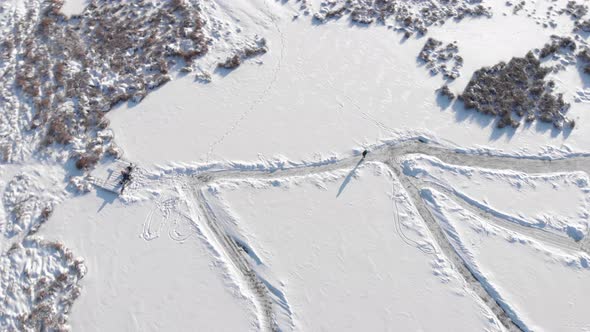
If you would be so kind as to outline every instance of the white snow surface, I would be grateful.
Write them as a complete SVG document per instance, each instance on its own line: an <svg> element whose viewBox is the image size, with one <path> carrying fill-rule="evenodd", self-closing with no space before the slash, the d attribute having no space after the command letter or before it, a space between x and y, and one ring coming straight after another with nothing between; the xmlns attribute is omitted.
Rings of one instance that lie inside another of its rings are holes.
<svg viewBox="0 0 590 332"><path fill-rule="evenodd" d="M207 192L210 201L217 201L212 206L225 210L223 223L230 232L247 244L260 274L272 276L289 305L295 331L342 331L375 330L436 331L444 330L463 331L491 331L503 330L490 311L466 286L464 281L450 266L446 258L439 251L399 183L384 166L377 164L365 164L352 169L299 177L264 180L256 179L226 180L209 185Z"/></svg>
<svg viewBox="0 0 590 332"><path fill-rule="evenodd" d="M430 206L453 246L480 281L490 289L496 300L505 306L522 329L528 331L590 331L590 320L586 311L590 301L587 295L590 290L590 273L589 256L585 253L561 250L531 238L500 227L495 226L465 210L451 200L445 195L433 189L426 189L421 192L425 200Z"/></svg>
<svg viewBox="0 0 590 332"><path fill-rule="evenodd" d="M77 14L81 14L90 1L88 0L65 0L61 10L65 15L69 16Z"/></svg>
<svg viewBox="0 0 590 332"><path fill-rule="evenodd" d="M429 183L438 185L451 190L467 203L518 224L550 231L579 240L587 234L589 225L590 192L588 175L583 172L537 174L530 174L509 170L499 170L453 165L442 162L436 158L424 155L408 155L401 161L405 174L418 178Z"/></svg>
<svg viewBox="0 0 590 332"><path fill-rule="evenodd" d="M256 330L256 318L249 308L248 300L242 297L228 278L224 276L224 270L198 235L193 223L189 219L180 218L180 206L172 213L165 208L171 206L165 202L156 205L153 200L130 205L123 203L110 193L100 191L68 200L56 210L51 223L40 232L44 237L62 239L77 254L85 258L89 274L81 281L82 292L70 315L70 323L74 331L195 331L239 331ZM147 234L145 229L153 226L158 231Z"/></svg>

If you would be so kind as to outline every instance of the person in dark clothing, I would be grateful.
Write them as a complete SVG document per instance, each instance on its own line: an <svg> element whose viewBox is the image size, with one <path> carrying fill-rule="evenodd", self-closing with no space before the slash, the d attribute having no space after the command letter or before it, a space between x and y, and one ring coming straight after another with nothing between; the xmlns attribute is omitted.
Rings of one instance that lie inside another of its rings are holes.
<svg viewBox="0 0 590 332"><path fill-rule="evenodd" d="M368 150L364 150L362 153L362 159L364 159L368 153Z"/></svg>
<svg viewBox="0 0 590 332"><path fill-rule="evenodd" d="M131 180L131 174L133 170L133 164L128 165L125 169L121 171L121 178L120 183L122 186L121 190L121 194L122 194L126 186Z"/></svg>

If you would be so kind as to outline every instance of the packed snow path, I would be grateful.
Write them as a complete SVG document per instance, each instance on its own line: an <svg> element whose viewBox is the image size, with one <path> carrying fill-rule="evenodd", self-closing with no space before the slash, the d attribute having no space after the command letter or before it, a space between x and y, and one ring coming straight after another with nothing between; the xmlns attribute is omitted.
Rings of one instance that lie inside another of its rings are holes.
<svg viewBox="0 0 590 332"><path fill-rule="evenodd" d="M198 202L198 207L205 218L205 225L202 225L204 233L218 253L224 257L226 262L230 263L230 268L236 277L238 277L247 288L245 291L249 292L255 306L261 330L270 330L274 331L278 329L273 318L272 307L272 301L266 287L261 280L257 278L253 269L249 266L248 262L242 254L236 242L226 234L216 221L216 217L214 212L207 203L199 187L200 180L195 181L195 190L191 192L194 201Z"/></svg>
<svg viewBox="0 0 590 332"><path fill-rule="evenodd" d="M414 204L435 240L456 269L472 288L490 308L508 330L527 330L526 326L516 325L511 318L512 314L499 305L470 271L446 239L443 231L420 196L420 190L431 184L403 173L400 160L403 156L411 154L422 154L435 157L448 164L494 169L515 170L527 173L546 173L580 171L590 174L590 156L582 155L554 160L535 158L473 154L430 143L421 139L375 148L361 162L378 162L387 165L398 178L410 195ZM278 330L268 284L258 278L245 257L245 251L217 224L215 215L201 191L209 183L224 179L244 179L248 178L271 179L322 173L337 170L354 170L362 156L358 155L332 162L265 170L225 170L205 171L191 177L188 185L191 189L190 198L205 220L201 225L208 240L229 265L236 278L243 281L254 300L260 326L264 330ZM588 252L589 244L586 238L578 242L549 232L520 225L499 218L463 200L451 190L439 187L463 206L477 213L498 226L512 230L564 249ZM343 183L341 190L346 190L347 183Z"/></svg>

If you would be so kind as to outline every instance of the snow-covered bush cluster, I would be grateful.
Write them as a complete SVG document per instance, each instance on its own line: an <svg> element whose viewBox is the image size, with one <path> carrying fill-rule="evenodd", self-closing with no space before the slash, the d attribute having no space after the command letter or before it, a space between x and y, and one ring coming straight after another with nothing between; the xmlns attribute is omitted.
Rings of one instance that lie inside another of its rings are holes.
<svg viewBox="0 0 590 332"><path fill-rule="evenodd" d="M573 1L568 1L565 8L561 9L560 13L569 15L572 19L576 19L576 20L580 19L588 13L588 7L586 4L577 2L572 0Z"/></svg>
<svg viewBox="0 0 590 332"><path fill-rule="evenodd" d="M439 89L438 90L439 95L448 98L449 100L453 100L455 99L455 95L446 84Z"/></svg>
<svg viewBox="0 0 590 332"><path fill-rule="evenodd" d="M413 33L425 34L430 26L439 25L450 19L460 20L466 17L491 16L491 10L477 1L438 0L434 1L422 1L372 0L330 0L321 2L320 9L314 14L314 18L321 22L330 19L349 15L352 21L363 24L369 24L376 22L387 24L396 24L397 29L404 32L408 38Z"/></svg>
<svg viewBox="0 0 590 332"><path fill-rule="evenodd" d="M551 36L551 42L544 45L544 47L540 50L539 57L542 59L549 59L554 60L554 71L565 70L566 66L577 65L586 74L590 74L590 49L585 41L583 40L577 34L574 38L568 37L562 37L553 35L555 36Z"/></svg>
<svg viewBox="0 0 590 332"><path fill-rule="evenodd" d="M24 173L17 175L10 180L4 189L2 200L4 210L7 214L6 219L2 225L2 234L9 238L22 234L26 235L33 233L49 218L52 213L57 197L44 188L34 177Z"/></svg>
<svg viewBox="0 0 590 332"><path fill-rule="evenodd" d="M218 63L218 68L229 69L235 69L240 65L243 60L257 56L263 54L267 52L266 40L263 38L259 38L261 39L256 40L253 45L249 45L238 51L233 55L229 57L223 62Z"/></svg>
<svg viewBox="0 0 590 332"><path fill-rule="evenodd" d="M521 118L530 123L536 119L544 122L551 123L558 128L562 128L565 121L573 128L574 122L566 119L565 114L570 105L564 102L562 94L554 93L554 82L544 80L552 68L541 66L541 61L530 51L524 58L513 58L507 63L501 62L491 67L484 67L475 72L463 92L459 97L468 109L474 109L481 113L496 116L500 118L497 125L500 129L506 126L519 127Z"/></svg>
<svg viewBox="0 0 590 332"><path fill-rule="evenodd" d="M433 38L428 38L418 56L419 59L424 62L432 75L436 75L440 72L442 73L445 79L450 79L452 80L460 76L460 70L463 65L463 58L458 54L459 50L456 42L449 43L445 45L440 41Z"/></svg>
<svg viewBox="0 0 590 332"><path fill-rule="evenodd" d="M567 2L551 1L544 2L520 0L521 1L506 1L506 6L511 7L513 15L521 15L535 20L545 28L556 28L558 24L557 16L568 16L574 23L574 32L585 31L581 28L585 26L587 30L588 21L582 18L588 13L588 7L584 1L576 1L572 0Z"/></svg>
<svg viewBox="0 0 590 332"><path fill-rule="evenodd" d="M570 37L566 37L552 36L550 43L545 44L543 48L541 49L539 54L540 58L545 58L557 52L563 53L564 52L571 52L575 51L577 46L574 40Z"/></svg>
<svg viewBox="0 0 590 332"><path fill-rule="evenodd" d="M62 1L44 1L39 8L30 8L24 17L14 17L14 31L2 34L2 57L6 70L2 78L0 97L5 101L6 111L1 114L3 124L1 130L10 132L0 140L0 153L5 161L17 160L27 153L38 150L49 152L69 144L73 145L73 151L65 156L81 160L80 168L90 167L106 153L117 156L119 152L112 144L112 137L104 114L120 102L127 101L138 102L151 90L169 81L169 69L181 67L190 67L194 59L208 52L208 39L203 32L203 22L198 5L180 0L157 2L139 0L114 2L97 0L90 3L81 15L67 18L60 11ZM28 151L20 144L27 135L29 141Z"/></svg>
<svg viewBox="0 0 590 332"><path fill-rule="evenodd" d="M80 294L79 281L85 276L86 268L82 259L74 257L73 253L60 242L51 242L36 238L28 238L21 243L13 245L8 251L0 256L0 308L0 329L4 331L63 331L68 330L68 314L74 301Z"/></svg>

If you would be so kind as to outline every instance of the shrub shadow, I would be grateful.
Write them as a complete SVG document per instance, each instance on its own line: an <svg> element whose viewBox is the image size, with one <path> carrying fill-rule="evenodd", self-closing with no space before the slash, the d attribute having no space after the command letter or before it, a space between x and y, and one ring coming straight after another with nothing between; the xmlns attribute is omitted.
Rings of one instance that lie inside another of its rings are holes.
<svg viewBox="0 0 590 332"><path fill-rule="evenodd" d="M489 141L496 141L504 137L508 142L512 139L518 129L508 126L499 129L497 125L500 119L496 116L483 114L474 109L466 109L463 102L459 100L455 100L452 102L448 102L448 98L438 95L436 101L441 110L445 110L449 108L449 103L455 114L455 118L458 123L468 122L477 124L482 129L490 127L490 131ZM538 133L548 135L553 139L561 135L565 138L568 138L574 129L566 125L561 129L556 127L551 123L545 123L537 119L532 122L527 122L520 118L519 122L521 127L528 130L533 130Z"/></svg>
<svg viewBox="0 0 590 332"><path fill-rule="evenodd" d="M590 87L590 74L585 73L584 70L585 65L581 61L577 60L575 65L583 84L582 86L584 89Z"/></svg>
<svg viewBox="0 0 590 332"><path fill-rule="evenodd" d="M436 93L436 97L435 99L436 103L439 107L441 110L445 110L449 108L454 102L454 100L452 100L448 97L441 94L439 90L438 90L434 93Z"/></svg>

